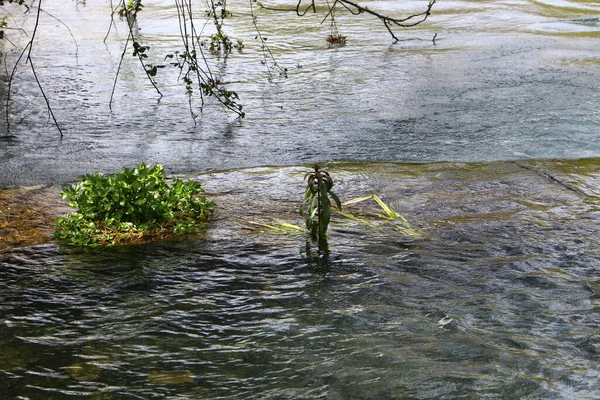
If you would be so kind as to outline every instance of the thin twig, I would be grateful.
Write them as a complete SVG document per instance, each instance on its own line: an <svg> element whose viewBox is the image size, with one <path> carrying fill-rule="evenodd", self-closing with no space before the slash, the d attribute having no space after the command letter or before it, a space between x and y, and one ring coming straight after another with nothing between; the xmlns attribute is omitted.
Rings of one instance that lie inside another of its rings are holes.
<svg viewBox="0 0 600 400"><path fill-rule="evenodd" d="M253 4L253 0L249 0L252 22L256 32L257 36L261 43L261 50L263 54L263 62L267 70L269 77L269 81L272 81L271 69L269 66L268 57L272 62L273 67L277 69L280 75L287 78L287 69L280 67L266 42L267 38L263 37L262 33L259 28L257 22L257 18L254 12Z"/></svg>
<svg viewBox="0 0 600 400"><path fill-rule="evenodd" d="M55 125L60 133L60 137L63 138L63 134L62 130L59 125L53 111L48 98L45 93L41 84L39 80L32 61L30 57L29 59L30 67L35 79L38 86L46 103L47 107L48 110L53 120Z"/></svg>
<svg viewBox="0 0 600 400"><path fill-rule="evenodd" d="M76 59L78 59L78 55L79 45L71 30L67 24L63 22L63 21L52 14L44 10L40 10L43 12L47 15L55 20L65 27L69 33L74 43L75 43L76 49L75 55Z"/></svg>
<svg viewBox="0 0 600 400"><path fill-rule="evenodd" d="M128 34L120 59L115 76L113 83L113 86L111 91L111 95L109 101L109 109L112 113L112 104L120 71L128 46L130 38L130 35Z"/></svg>
<svg viewBox="0 0 600 400"><path fill-rule="evenodd" d="M130 40L134 40L134 49L136 44L135 39L135 35L133 29L134 24L137 23L137 18L138 8L142 0L136 0L132 14L129 14L126 9L125 15L129 33L124 46L117 69L109 102L109 110L112 111L112 104L118 78L123 61L127 51L128 45ZM143 60L142 56L143 52L136 49L134 51L134 55L137 55L139 61L143 68L148 79L156 91L159 95L159 102L163 95L153 79ZM126 6L123 0L118 4L122 4L124 8ZM114 8L113 13L114 15Z"/></svg>
<svg viewBox="0 0 600 400"><path fill-rule="evenodd" d="M30 43L29 50L27 55L26 62L31 59L31 53L33 46L33 45L39 24L39 20L41 12L41 4L42 0L39 0L38 7L36 15L36 20L33 31L32 36L29 43Z"/></svg>
<svg viewBox="0 0 600 400"><path fill-rule="evenodd" d="M24 55L31 43L30 41L24 48L18 58L13 68L8 81L7 90L6 109L6 113L7 133L11 132L10 131L10 125L9 110L11 95L12 87L12 83L17 70L19 64Z"/></svg>
<svg viewBox="0 0 600 400"><path fill-rule="evenodd" d="M135 36L133 30L134 24L137 24L137 18L138 8L142 0L136 0L135 3L133 15L126 14L126 17L129 29L129 36L135 41ZM147 69L142 56L143 52L137 51L138 59L144 70L148 79L159 95L159 101L163 96L162 92L161 92Z"/></svg>
<svg viewBox="0 0 600 400"><path fill-rule="evenodd" d="M10 132L9 106L10 104L10 94L14 77L19 64L26 52L25 63L29 63L32 72L36 81L38 87L46 103L48 111L53 120L54 124L58 130L62 139L63 137L63 132L55 116L49 100L38 77L37 73L33 64L33 61L31 57L34 42L39 24L41 12L42 12L42 0L39 0L37 10L35 23L31 38L24 48L16 62L9 79L7 91L6 113L7 127L7 132Z"/></svg>
<svg viewBox="0 0 600 400"><path fill-rule="evenodd" d="M116 26L116 22L115 24L114 16L118 7L124 1L122 0L116 5L118 6L113 7L113 1L111 0L110 1L109 5L111 9L110 20L110 22L109 27L105 36L103 40L103 42L106 46L106 41L111 31L113 26L117 27Z"/></svg>

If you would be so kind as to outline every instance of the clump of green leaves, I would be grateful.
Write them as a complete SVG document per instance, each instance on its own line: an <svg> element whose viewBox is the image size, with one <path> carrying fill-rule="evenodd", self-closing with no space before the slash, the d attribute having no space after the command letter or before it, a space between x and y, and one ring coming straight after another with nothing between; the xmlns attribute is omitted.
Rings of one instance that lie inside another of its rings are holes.
<svg viewBox="0 0 600 400"><path fill-rule="evenodd" d="M7 25L8 16L3 16L5 17L0 18L0 29L2 29L6 27ZM3 39L4 39L4 30L0 30L0 40Z"/></svg>
<svg viewBox="0 0 600 400"><path fill-rule="evenodd" d="M206 198L200 184L194 181L185 181L175 178L169 187L163 166L159 164L150 167L142 164L133 169L125 169L113 176L107 176L97 172L79 177L80 182L63 188L61 195L78 211L61 217L56 224L59 228L55 233L55 237L74 245L87 246L143 242L149 239L197 231L205 226L213 210L214 203Z"/></svg>
<svg viewBox="0 0 600 400"><path fill-rule="evenodd" d="M128 0L127 2L123 1L120 3L121 7L119 11L119 17L125 17L128 19L132 18L134 22L138 12L144 7L140 0Z"/></svg>
<svg viewBox="0 0 600 400"><path fill-rule="evenodd" d="M210 51L217 55L222 54L227 56L234 46L233 42L223 30L225 19L230 17L233 15L226 7L226 1L217 1L211 0L210 3L207 2L211 9L206 10L206 16L213 19L214 25L217 32L210 36L210 43L209 47Z"/></svg>
<svg viewBox="0 0 600 400"><path fill-rule="evenodd" d="M331 203L330 198L334 200L339 211L342 208L341 203L337 195L330 190L333 186L333 181L328 172L322 170L316 165L313 172L306 174L305 178L308 182L303 203L300 209L300 214L305 216L306 227L310 231L313 238L324 242L331 215Z"/></svg>

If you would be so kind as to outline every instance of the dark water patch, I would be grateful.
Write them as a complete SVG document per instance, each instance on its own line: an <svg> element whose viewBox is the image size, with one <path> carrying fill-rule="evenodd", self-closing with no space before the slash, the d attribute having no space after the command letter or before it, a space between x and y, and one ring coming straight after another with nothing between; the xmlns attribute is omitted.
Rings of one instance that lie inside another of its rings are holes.
<svg viewBox="0 0 600 400"><path fill-rule="evenodd" d="M600 22L600 18L577 18L579 19L574 19L570 21L573 22L586 25L591 25L595 26L599 24Z"/></svg>

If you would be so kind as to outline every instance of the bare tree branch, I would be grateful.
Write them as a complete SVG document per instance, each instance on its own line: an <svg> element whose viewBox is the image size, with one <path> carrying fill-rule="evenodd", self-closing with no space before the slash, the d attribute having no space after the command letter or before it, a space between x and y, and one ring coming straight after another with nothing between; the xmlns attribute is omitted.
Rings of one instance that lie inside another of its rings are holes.
<svg viewBox="0 0 600 400"><path fill-rule="evenodd" d="M170 64L179 68L179 78L183 79L189 99L190 113L195 121L196 116L192 108L192 93L199 93L202 109L206 96L212 96L226 109L235 113L239 116L244 116L238 94L225 88L222 81L211 72L211 63L204 52L208 41L201 39L205 26L212 20L217 32L209 37L209 49L216 58L217 65L224 66L228 56L233 48L240 49L244 47L239 39L237 45L233 45L224 29L224 19L232 15L226 7L226 0L205 0L208 7L204 28L197 32L192 9L193 0L174 0L177 12L183 51L167 55L164 60L171 59ZM346 38L338 33L336 18L338 10L346 11L353 15L365 14L380 20L396 43L399 39L394 32L394 28L406 28L413 27L425 21L429 16L437 0L429 0L424 10L404 17L394 17L362 5L356 0L321 0L325 4L317 6L317 0L298 0L294 8L281 8L267 7L259 2L257 6L266 10L294 12L301 18L310 12L317 13L326 5L326 11L321 24L330 19L331 33L327 39L328 43L333 46L344 46ZM105 44L112 28L116 26L114 16L116 12L127 21L128 32L117 68L109 101L109 107L111 111L118 80L126 54L133 47L133 55L137 57L148 79L160 97L159 102L163 95L153 78L163 65L153 65L147 62L149 46L141 44L138 40L138 14L143 7L142 0L118 0L118 3L109 0L111 12L110 25L104 39ZM42 0L38 0L36 20L31 38L19 56L9 78L6 105L7 129L10 129L9 110L12 85L18 67L23 59L29 64L36 82L46 103L47 109L62 137L63 133L55 117L53 110L40 81L32 59L33 49L42 11L56 20L56 17L43 11L41 6ZM263 56L262 64L266 66L271 81L272 71L277 70L281 76L287 76L287 69L279 66L267 43L267 38L261 33L254 10L254 0L249 0L250 6L251 21L256 31L255 39L259 40ZM30 11L30 7L26 5L25 15ZM437 34L432 40L434 45ZM67 25L68 32L73 36Z"/></svg>
<svg viewBox="0 0 600 400"><path fill-rule="evenodd" d="M335 0L332 6L328 6L328 11L321 23L330 18L334 19L334 10L337 4L342 6L353 15L368 14L377 18L381 21L391 35L395 42L400 41L391 28L394 26L404 28L413 27L425 21L430 14L433 7L437 0L430 0L425 11L407 16L402 18L397 18L374 11L367 7L363 6L352 0ZM293 11L299 16L304 16L311 10L316 13L316 7L315 0L311 0L309 5L302 10L302 0L299 0L295 8L286 8L268 7L258 3L260 7L267 10L288 12Z"/></svg>
<svg viewBox="0 0 600 400"><path fill-rule="evenodd" d="M31 55L35 38L39 24L40 16L42 12L42 0L39 0L37 10L35 24L31 38L24 48L16 62L9 79L7 91L6 113L7 125L7 131L10 132L9 108L11 95L12 83L19 64L26 52L25 63L30 63L29 64L39 89L45 101L49 113L54 123L60 134L61 139L63 136L63 132L55 116L49 100L39 79L32 60Z"/></svg>
<svg viewBox="0 0 600 400"><path fill-rule="evenodd" d="M365 13L376 17L381 20L395 41L399 40L395 35L391 28L392 25L404 28L413 27L425 21L430 14L433 7L437 0L430 0L425 11L410 15L404 18L394 18L372 10L367 7L359 5L359 4L349 0L336 0L336 2L341 4L355 15Z"/></svg>

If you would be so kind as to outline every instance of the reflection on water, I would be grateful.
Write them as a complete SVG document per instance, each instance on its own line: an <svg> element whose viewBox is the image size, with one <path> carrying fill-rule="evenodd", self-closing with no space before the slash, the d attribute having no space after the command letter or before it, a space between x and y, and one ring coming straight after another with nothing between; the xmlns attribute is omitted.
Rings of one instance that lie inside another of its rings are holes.
<svg viewBox="0 0 600 400"><path fill-rule="evenodd" d="M158 398L203 399L230 398L358 399L367 398L446 398L465 397L570 399L599 397L600 303L597 184L600 162L596 160L479 164L331 164L330 169L342 200L374 192L403 214L424 234L422 239L409 239L390 229L373 229L336 216L331 222L328 255L321 252L304 235L251 231L237 216L268 222L272 216L300 224L295 209L302 195L303 168L256 168L198 176L220 205L205 238L192 238L129 248L77 250L51 244L0 252L0 394L6 398L95 398L99 399ZM368 215L369 206L362 203L349 208L354 213Z"/></svg>
<svg viewBox="0 0 600 400"><path fill-rule="evenodd" d="M62 142L48 121L43 102L27 68L22 68L14 83L15 96L10 110L14 137L0 141L1 185L17 185L73 181L78 174L100 170L108 172L143 161L163 163L173 174L263 165L291 165L328 160L407 161L471 161L549 157L566 158L594 157L600 155L597 138L600 70L597 49L599 4L587 1L440 1L427 23L398 33L403 39L395 45L379 21L338 14L341 33L348 37L348 46L328 50L325 40L329 26L319 25L322 15L297 18L294 13L258 12L258 20L279 63L288 68L288 77L269 81L245 2L231 3L233 17L226 22L229 35L245 42L244 50L216 63L215 69L221 80L240 93L247 112L246 120L234 121L210 103L196 125L192 122L177 70L162 69L157 79L165 96L158 104L156 94L140 75L140 67L129 57L121 68L112 115L107 106L126 30L119 21L103 44L111 17L106 2L93 0L83 4L47 3L48 11L69 25L74 41L63 25L44 15L34 55L39 74L66 135ZM139 22L142 42L151 46L149 62L163 64L165 55L179 47L175 8L170 0L146 2ZM372 7L405 12L396 2L373 2Z"/></svg>

